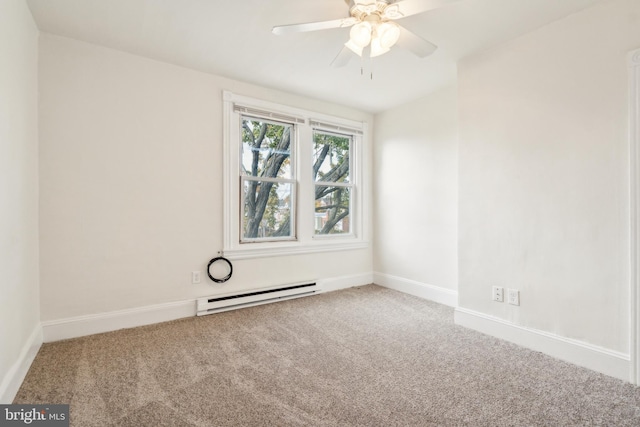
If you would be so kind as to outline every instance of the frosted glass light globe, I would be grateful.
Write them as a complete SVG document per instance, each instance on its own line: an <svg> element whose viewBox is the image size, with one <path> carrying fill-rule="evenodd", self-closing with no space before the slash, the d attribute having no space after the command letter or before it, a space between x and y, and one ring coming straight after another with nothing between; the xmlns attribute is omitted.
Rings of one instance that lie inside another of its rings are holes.
<svg viewBox="0 0 640 427"><path fill-rule="evenodd" d="M384 49L390 48L398 41L400 34L400 30L397 24L390 22L384 22L377 26L377 34L380 42L380 46Z"/></svg>
<svg viewBox="0 0 640 427"><path fill-rule="evenodd" d="M357 24L352 27L350 31L350 38L353 43L358 46L362 48L366 46L370 43L371 39L371 26L368 22L364 21Z"/></svg>
<svg viewBox="0 0 640 427"><path fill-rule="evenodd" d="M370 56L371 58L376 57L388 52L391 49L387 47L383 47L380 42L380 38L378 37L374 37L371 41L371 45Z"/></svg>

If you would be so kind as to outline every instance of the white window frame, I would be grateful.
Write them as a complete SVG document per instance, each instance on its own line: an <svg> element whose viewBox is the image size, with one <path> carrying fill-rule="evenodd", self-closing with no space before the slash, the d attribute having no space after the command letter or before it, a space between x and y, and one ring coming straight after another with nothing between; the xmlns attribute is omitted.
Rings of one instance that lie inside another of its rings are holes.
<svg viewBox="0 0 640 427"><path fill-rule="evenodd" d="M223 91L223 249L225 256L231 259L243 259L367 248L369 244L367 236L366 217L364 209L368 202L365 198L364 183L365 172L363 150L367 129L366 123L317 113ZM296 178L297 184L294 210L297 214L296 223L296 240L241 242L240 236L241 230L240 157L241 149L240 122L242 114L295 124L293 131L291 155L296 168ZM352 182L350 221L351 232L347 234L315 235L314 223L315 213L315 183L312 178L313 150L313 129L352 135L350 178Z"/></svg>
<svg viewBox="0 0 640 427"><path fill-rule="evenodd" d="M292 236L275 237L271 238L267 237L249 238L242 236L245 233L239 232L240 244L251 243L260 243L268 241L292 241L297 239L296 219L297 217L297 164L295 153L297 142L297 132L296 130L297 124L288 121L265 119L259 115L254 115L247 113L240 113L240 119L238 125L240 125L243 118L259 120L273 124L280 125L291 125L290 146L289 150L290 154L290 178L278 178L258 177L239 173L240 183L239 193L240 201L240 213L239 218L244 218L244 208L245 204L242 194L245 182L250 181L279 183L282 184L291 184L291 211L290 228L292 231ZM238 165L239 169L242 162L243 148L240 142L239 147L240 151L238 159ZM238 138L241 138L239 133Z"/></svg>
<svg viewBox="0 0 640 427"><path fill-rule="evenodd" d="M354 167L354 160L352 155L355 145L356 136L352 133L346 133L333 130L328 130L328 126L318 123L312 123L312 134L316 132L334 135L349 138L349 176L350 178L348 183L325 181L314 181L314 194L316 186L337 187L349 188L350 192L350 198L349 217L351 221L351 214L354 210L354 197L356 188L354 180L351 175ZM337 236L333 234L319 234L315 233L315 224L314 226L314 239L331 239ZM349 233L339 234L339 236L348 236L353 234L353 230L351 226Z"/></svg>

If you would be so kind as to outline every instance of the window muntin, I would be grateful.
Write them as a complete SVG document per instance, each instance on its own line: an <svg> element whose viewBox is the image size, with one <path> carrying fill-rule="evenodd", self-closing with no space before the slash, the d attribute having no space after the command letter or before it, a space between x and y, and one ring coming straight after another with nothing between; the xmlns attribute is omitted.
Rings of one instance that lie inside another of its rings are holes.
<svg viewBox="0 0 640 427"><path fill-rule="evenodd" d="M353 142L353 136L330 132L314 128L313 135L313 178L315 189L315 211L314 232L315 236L322 235L351 234L352 190L353 184L351 178L351 154Z"/></svg>
<svg viewBox="0 0 640 427"><path fill-rule="evenodd" d="M241 153L240 157L241 189L241 242L248 242L282 240L295 240L295 199L296 185L292 153L294 133L294 124L284 123L243 115L241 119Z"/></svg>

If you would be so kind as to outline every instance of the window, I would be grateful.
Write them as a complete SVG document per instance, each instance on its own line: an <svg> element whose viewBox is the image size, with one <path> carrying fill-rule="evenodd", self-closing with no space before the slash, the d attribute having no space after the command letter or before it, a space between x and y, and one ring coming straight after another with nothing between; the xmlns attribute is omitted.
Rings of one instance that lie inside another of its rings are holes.
<svg viewBox="0 0 640 427"><path fill-rule="evenodd" d="M351 160L350 156L352 141L351 135L341 135L320 130L314 129L313 136L314 150L313 176L315 187L315 235L336 234L346 234L350 233L351 194L353 185L350 181Z"/></svg>
<svg viewBox="0 0 640 427"><path fill-rule="evenodd" d="M306 111L224 92L224 252L235 259L362 248L367 246L363 213L365 202L362 187L364 172L361 156L365 127L363 123Z"/></svg>
<svg viewBox="0 0 640 427"><path fill-rule="evenodd" d="M242 153L239 160L241 164L241 213L242 223L241 242L253 242L263 240L288 240L295 239L295 177L291 154L291 142L294 124L269 121L249 116L241 116Z"/></svg>

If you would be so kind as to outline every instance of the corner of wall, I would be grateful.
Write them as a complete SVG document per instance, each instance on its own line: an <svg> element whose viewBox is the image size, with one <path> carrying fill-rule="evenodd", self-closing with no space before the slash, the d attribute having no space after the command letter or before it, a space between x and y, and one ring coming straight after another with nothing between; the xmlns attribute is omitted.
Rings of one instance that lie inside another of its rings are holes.
<svg viewBox="0 0 640 427"><path fill-rule="evenodd" d="M25 343L16 362L10 368L0 384L0 404L8 404L12 403L34 360L43 342L43 338L42 327L38 323Z"/></svg>
<svg viewBox="0 0 640 427"><path fill-rule="evenodd" d="M414 280L407 279L387 274L376 272L374 275L374 283L378 285L412 295L438 303L452 307L457 307L458 303L458 295L457 291L452 290L419 282Z"/></svg>

